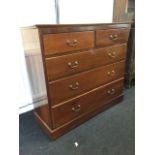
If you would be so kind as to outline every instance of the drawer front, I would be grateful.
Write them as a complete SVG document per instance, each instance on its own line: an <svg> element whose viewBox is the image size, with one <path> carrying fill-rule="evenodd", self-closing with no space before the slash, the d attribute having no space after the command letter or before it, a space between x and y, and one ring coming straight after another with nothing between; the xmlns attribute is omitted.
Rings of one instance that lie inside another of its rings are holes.
<svg viewBox="0 0 155 155"><path fill-rule="evenodd" d="M66 100L72 98L85 92L101 85L107 83L111 81L119 78L124 77L124 67L125 61L122 61L120 62L106 66L94 69L87 72L85 72L72 76L62 79L56 81L50 82L49 87L51 100L53 105L56 104L57 104Z"/></svg>
<svg viewBox="0 0 155 155"><path fill-rule="evenodd" d="M123 45L118 45L104 48L94 49L87 51L61 56L49 58L46 59L46 64L48 79L49 81L54 80L58 78L60 78L64 76L72 75L76 73L90 69L96 67L112 63L125 59L126 53L126 44L121 44Z"/></svg>
<svg viewBox="0 0 155 155"><path fill-rule="evenodd" d="M54 128L58 127L84 114L103 105L103 106L106 105L106 101L108 101L122 94L123 88L123 78L112 83L95 89L80 97L75 99L55 108L52 108L53 119L54 123Z"/></svg>
<svg viewBox="0 0 155 155"><path fill-rule="evenodd" d="M124 43L128 41L129 29L112 29L108 30L97 30L96 33L96 45L99 46L107 46L117 44Z"/></svg>
<svg viewBox="0 0 155 155"><path fill-rule="evenodd" d="M51 54L62 53L70 51L72 51L84 49L93 48L94 46L94 32L90 31L85 31L87 32L78 32L68 33L50 34L44 35L43 38L44 49L45 55Z"/></svg>

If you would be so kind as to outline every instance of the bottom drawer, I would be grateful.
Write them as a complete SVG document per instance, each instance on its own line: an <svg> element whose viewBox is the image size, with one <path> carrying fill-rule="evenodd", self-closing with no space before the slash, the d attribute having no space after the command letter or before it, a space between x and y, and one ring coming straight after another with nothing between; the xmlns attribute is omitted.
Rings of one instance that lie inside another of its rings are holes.
<svg viewBox="0 0 155 155"><path fill-rule="evenodd" d="M124 78L120 78L122 79L117 80L105 85L92 90L92 91L86 93L81 95L76 98L72 99L73 100L68 101L62 105L57 105L52 107L53 125L54 128L56 128L80 116L85 114L86 113L95 109L101 105L106 105L106 102L122 94L123 90L124 80Z"/></svg>

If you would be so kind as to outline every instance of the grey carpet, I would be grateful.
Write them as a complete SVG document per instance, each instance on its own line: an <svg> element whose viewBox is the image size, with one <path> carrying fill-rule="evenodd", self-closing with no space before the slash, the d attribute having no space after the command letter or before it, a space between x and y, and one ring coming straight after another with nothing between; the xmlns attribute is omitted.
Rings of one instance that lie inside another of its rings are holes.
<svg viewBox="0 0 155 155"><path fill-rule="evenodd" d="M135 153L135 104L134 106L135 98L135 93L134 86L130 89L125 90L125 95L124 100L120 103L99 114L70 132L61 137L56 140L50 140L42 131L39 127L34 119L32 112L29 112L20 116L20 127L19 132L20 142L19 147L20 155L134 155ZM78 143L78 147L74 146L76 141Z"/></svg>

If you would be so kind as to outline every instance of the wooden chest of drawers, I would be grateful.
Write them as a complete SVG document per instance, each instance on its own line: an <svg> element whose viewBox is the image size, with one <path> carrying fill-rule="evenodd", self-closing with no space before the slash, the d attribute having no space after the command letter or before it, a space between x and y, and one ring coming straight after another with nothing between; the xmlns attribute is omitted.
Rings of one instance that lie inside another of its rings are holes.
<svg viewBox="0 0 155 155"><path fill-rule="evenodd" d="M48 100L47 104L35 109L35 116L39 124L50 137L56 138L67 132L96 114L113 105L121 101L123 96L124 74L126 53L128 37L130 26L128 23L115 23L111 24L99 24L67 25L37 25L32 27L28 27L31 37L35 38L30 48L40 49L42 56ZM31 32L36 29L36 34Z"/></svg>

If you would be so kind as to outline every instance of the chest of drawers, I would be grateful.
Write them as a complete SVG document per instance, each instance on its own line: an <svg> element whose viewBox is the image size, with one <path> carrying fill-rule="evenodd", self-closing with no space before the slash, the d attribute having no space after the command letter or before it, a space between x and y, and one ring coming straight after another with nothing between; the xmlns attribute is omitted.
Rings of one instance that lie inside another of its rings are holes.
<svg viewBox="0 0 155 155"><path fill-rule="evenodd" d="M36 119L45 132L52 138L56 138L69 131L98 113L115 104L121 101L123 97L124 73L127 44L130 24L126 23L114 23L110 24L87 24L79 25L81 24L71 25L38 25L26 28L29 38L31 38L31 44L26 46L30 49L34 49L41 51L42 56L45 79L48 101L48 103L40 107L36 108L34 113Z"/></svg>

